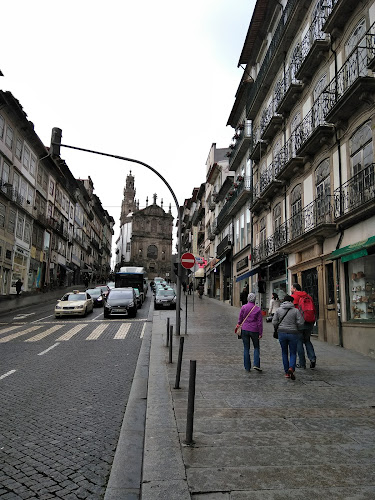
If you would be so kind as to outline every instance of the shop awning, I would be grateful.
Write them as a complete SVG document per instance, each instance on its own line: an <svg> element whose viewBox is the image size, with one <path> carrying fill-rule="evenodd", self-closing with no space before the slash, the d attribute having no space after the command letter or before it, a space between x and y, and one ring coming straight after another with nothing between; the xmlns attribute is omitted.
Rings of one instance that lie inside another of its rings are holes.
<svg viewBox="0 0 375 500"><path fill-rule="evenodd" d="M346 262L368 255L368 248L375 245L375 235L365 240L337 249L330 254L328 258L332 259L336 259L340 258L342 262Z"/></svg>
<svg viewBox="0 0 375 500"><path fill-rule="evenodd" d="M224 257L218 262L216 264L213 269L214 269L224 262L226 260L226 256Z"/></svg>
<svg viewBox="0 0 375 500"><path fill-rule="evenodd" d="M260 266L257 267L241 275L236 278L236 282L238 282L244 279L252 276L258 273L260 269Z"/></svg>

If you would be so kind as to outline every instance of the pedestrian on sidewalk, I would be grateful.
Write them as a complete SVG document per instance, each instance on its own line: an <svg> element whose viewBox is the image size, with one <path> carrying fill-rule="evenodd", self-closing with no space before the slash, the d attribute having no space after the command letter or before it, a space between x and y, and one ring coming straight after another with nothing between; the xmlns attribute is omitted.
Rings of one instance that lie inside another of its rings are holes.
<svg viewBox="0 0 375 500"><path fill-rule="evenodd" d="M244 349L244 367L246 371L250 372L251 368L250 349L250 338L252 342L254 350L254 370L261 372L260 363L260 344L259 340L263 334L263 319L261 309L255 304L256 298L255 293L249 293L247 299L247 303L241 307L238 323L240 326L242 323L242 337Z"/></svg>
<svg viewBox="0 0 375 500"><path fill-rule="evenodd" d="M293 306L294 298L289 295L284 295L284 301L274 314L272 321L273 327L278 326L278 337L282 353L282 360L285 373L285 377L295 380L295 375L297 347L299 334L299 330L303 327L304 321L300 311Z"/></svg>
<svg viewBox="0 0 375 500"><path fill-rule="evenodd" d="M198 294L200 299L202 299L202 298L204 291L204 287L203 283L200 283L198 286Z"/></svg>
<svg viewBox="0 0 375 500"><path fill-rule="evenodd" d="M193 284L194 283L190 282L188 288L188 293L190 296L193 290Z"/></svg>
<svg viewBox="0 0 375 500"><path fill-rule="evenodd" d="M248 302L248 292L246 286L244 286L243 290L240 295L240 299L242 306L246 305Z"/></svg>
<svg viewBox="0 0 375 500"><path fill-rule="evenodd" d="M306 353L310 363L310 368L314 369L316 365L316 356L313 345L311 341L311 335L316 318L316 310L311 296L301 289L301 287L298 283L294 283L291 287L291 295L294 300L294 306L299 309L304 319L304 325L302 330L299 335L297 348L298 358L298 363L296 366L299 368L306 369L306 362L304 345L306 348Z"/></svg>
<svg viewBox="0 0 375 500"><path fill-rule="evenodd" d="M18 297L21 293L22 288L23 284L23 282L19 279L18 279L15 285L17 295Z"/></svg>

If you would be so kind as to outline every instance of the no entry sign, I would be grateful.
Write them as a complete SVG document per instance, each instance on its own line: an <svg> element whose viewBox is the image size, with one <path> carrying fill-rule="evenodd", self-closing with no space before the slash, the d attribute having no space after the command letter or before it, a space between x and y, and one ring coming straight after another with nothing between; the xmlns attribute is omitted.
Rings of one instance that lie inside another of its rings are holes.
<svg viewBox="0 0 375 500"><path fill-rule="evenodd" d="M190 269L194 267L195 263L195 258L193 254L189 253L184 253L181 258L181 265L186 269Z"/></svg>

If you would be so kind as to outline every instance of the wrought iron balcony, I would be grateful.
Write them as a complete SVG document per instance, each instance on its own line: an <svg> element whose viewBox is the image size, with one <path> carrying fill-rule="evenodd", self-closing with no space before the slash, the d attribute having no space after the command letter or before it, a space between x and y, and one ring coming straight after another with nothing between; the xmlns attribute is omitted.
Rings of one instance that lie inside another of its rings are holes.
<svg viewBox="0 0 375 500"><path fill-rule="evenodd" d="M193 226L197 226L204 216L205 212L205 208L204 207L200 207L195 210L195 211L192 218L192 224Z"/></svg>
<svg viewBox="0 0 375 500"><path fill-rule="evenodd" d="M327 143L334 134L334 127L332 124L326 123L324 111L324 97L319 97L315 102L313 106L301 123L297 126L292 135L294 139L296 151L300 156L311 155L315 154L322 144Z"/></svg>
<svg viewBox="0 0 375 500"><path fill-rule="evenodd" d="M252 254L252 263L257 264L261 262L266 260L276 253L286 243L285 238L285 231L276 230L272 235L259 245L253 249Z"/></svg>
<svg viewBox="0 0 375 500"><path fill-rule="evenodd" d="M371 76L367 66L372 63L364 41L362 46L356 47L345 62L342 67L324 90L321 95L323 99L324 111L324 117L326 121L331 122L345 121L357 110L360 103L368 101L372 103L370 94L374 92L375 88L375 78Z"/></svg>
<svg viewBox="0 0 375 500"><path fill-rule="evenodd" d="M213 228L210 224L207 228L207 235L209 240L212 241L215 239L215 234L213 230Z"/></svg>
<svg viewBox="0 0 375 500"><path fill-rule="evenodd" d="M335 190L334 195L335 202L334 211L335 220L348 216L358 215L362 220L368 217L371 213L375 212L375 164L373 163L366 167L341 186Z"/></svg>
<svg viewBox="0 0 375 500"><path fill-rule="evenodd" d="M302 40L301 49L301 60L296 69L296 78L300 80L306 80L311 78L311 76L315 74L316 69L319 65L330 47L330 41L328 36L324 32L322 28L325 21L324 17L316 17L313 21L308 31Z"/></svg>
<svg viewBox="0 0 375 500"><path fill-rule="evenodd" d="M323 28L326 33L336 34L336 31L341 31L348 19L348 15L352 13L354 7L353 0L325 0L324 5L325 10L324 15L325 22L324 23Z"/></svg>
<svg viewBox="0 0 375 500"><path fill-rule="evenodd" d="M283 180L287 180L291 178L298 170L302 168L304 163L303 158L297 155L296 141L293 134L281 149L279 153L275 157L274 162L274 175L276 179Z"/></svg>
<svg viewBox="0 0 375 500"><path fill-rule="evenodd" d="M217 218L217 223L218 231L221 231L230 220L233 214L235 214L249 199L251 191L251 176L245 176L243 180L239 182L237 187L231 189L228 194L228 199L219 214Z"/></svg>
<svg viewBox="0 0 375 500"><path fill-rule="evenodd" d="M250 121L246 120L245 124L243 129L239 130L237 133L238 136L230 157L229 164L229 170L235 171L243 159L243 157L246 152L251 146L252 142L251 125Z"/></svg>
<svg viewBox="0 0 375 500"><path fill-rule="evenodd" d="M263 140L261 137L261 127L259 126L253 130L252 147L251 154L250 152L250 157L252 160L259 161L260 159L263 155L266 150L267 145L267 141Z"/></svg>
<svg viewBox="0 0 375 500"><path fill-rule="evenodd" d="M272 140L282 125L283 119L282 115L277 113L277 99L272 99L272 100L265 110L263 111L260 122L260 131L261 139L269 141Z"/></svg>
<svg viewBox="0 0 375 500"><path fill-rule="evenodd" d="M216 204L212 197L211 193L207 201L207 203L209 210L213 211L214 209L215 211Z"/></svg>
<svg viewBox="0 0 375 500"><path fill-rule="evenodd" d="M217 246L216 250L216 254L220 259L220 256L232 248L232 244L227 234L223 239Z"/></svg>
<svg viewBox="0 0 375 500"><path fill-rule="evenodd" d="M275 91L276 111L281 114L288 114L292 108L295 104L299 96L303 89L303 83L296 79L295 75L296 71L296 64L291 63L285 72L284 76L277 86Z"/></svg>
<svg viewBox="0 0 375 500"><path fill-rule="evenodd" d="M269 88L268 82L266 82L268 75L272 80L275 74L282 65L284 55L284 51L287 51L290 45L290 40L288 36L295 30L302 21L306 8L310 6L310 0L289 0L284 9L274 33L273 37L255 81L250 90L247 102L246 111L246 115L248 119L254 120L267 93Z"/></svg>
<svg viewBox="0 0 375 500"><path fill-rule="evenodd" d="M366 37L366 44L368 56L368 60L367 65L370 70L375 71L375 22L370 28L367 33L365 39Z"/></svg>

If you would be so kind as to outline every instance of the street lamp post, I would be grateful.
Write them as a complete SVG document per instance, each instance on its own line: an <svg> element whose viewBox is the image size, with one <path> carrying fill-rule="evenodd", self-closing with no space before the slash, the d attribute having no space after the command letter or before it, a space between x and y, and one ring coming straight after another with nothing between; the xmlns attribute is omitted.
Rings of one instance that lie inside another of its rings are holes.
<svg viewBox="0 0 375 500"><path fill-rule="evenodd" d="M159 172L149 165L141 161L134 159L102 152L87 149L63 144L61 144L61 140L62 134L61 129L55 128L52 131L51 142L51 146L50 150L52 155L56 156L60 156L60 147L65 147L67 148L104 156L139 164L147 168L153 172L162 180L169 190L174 200L177 209L178 219L178 266L177 283L176 306L176 335L180 335L180 326L181 294L181 232L182 226L180 208L176 195L167 181Z"/></svg>

